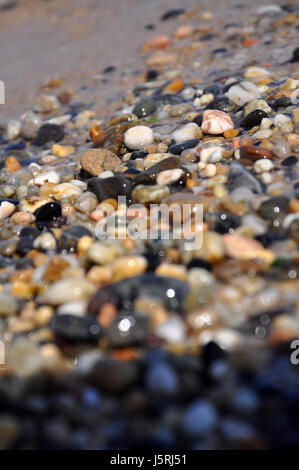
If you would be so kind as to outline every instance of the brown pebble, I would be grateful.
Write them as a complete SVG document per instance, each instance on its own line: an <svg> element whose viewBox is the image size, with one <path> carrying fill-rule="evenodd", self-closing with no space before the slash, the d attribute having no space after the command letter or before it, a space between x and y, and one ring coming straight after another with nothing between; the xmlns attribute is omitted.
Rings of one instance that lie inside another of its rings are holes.
<svg viewBox="0 0 299 470"><path fill-rule="evenodd" d="M11 173L12 173L20 169L21 167L20 163L19 162L16 158L12 156L8 156L5 161L5 168Z"/></svg>
<svg viewBox="0 0 299 470"><path fill-rule="evenodd" d="M277 158L275 154L270 150L262 147L257 147L253 145L245 145L241 147L240 148L240 158L255 161L262 158L272 159Z"/></svg>
<svg viewBox="0 0 299 470"><path fill-rule="evenodd" d="M110 151L106 149L89 149L83 152L80 158L80 162L83 169L88 173L93 176L98 176L101 172L106 171L112 171L123 162L119 159L116 155Z"/></svg>

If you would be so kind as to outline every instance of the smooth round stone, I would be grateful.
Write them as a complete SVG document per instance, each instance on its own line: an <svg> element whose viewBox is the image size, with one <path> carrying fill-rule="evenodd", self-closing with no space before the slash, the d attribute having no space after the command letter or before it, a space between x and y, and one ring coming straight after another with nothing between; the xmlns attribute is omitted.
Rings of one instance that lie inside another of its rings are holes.
<svg viewBox="0 0 299 470"><path fill-rule="evenodd" d="M219 110L207 109L203 113L203 120L201 128L204 133L211 134L221 134L226 131L234 128L234 125L229 115Z"/></svg>
<svg viewBox="0 0 299 470"><path fill-rule="evenodd" d="M187 434L195 438L205 436L210 433L214 430L218 422L218 418L216 410L212 404L208 400L200 399L195 401L190 405L187 408L182 418L182 430Z"/></svg>
<svg viewBox="0 0 299 470"><path fill-rule="evenodd" d="M119 281L125 278L133 276L139 275L146 271L147 265L147 261L145 257L138 255L130 255L123 257L116 260L113 264L113 275L114 281Z"/></svg>
<svg viewBox="0 0 299 470"><path fill-rule="evenodd" d="M271 171L274 167L274 165L272 161L268 159L259 159L261 160L257 160L254 164L254 171L258 174L265 172Z"/></svg>
<svg viewBox="0 0 299 470"><path fill-rule="evenodd" d="M185 172L183 170L178 168L179 169L166 170L161 172L157 177L157 184L160 185L169 185L178 182Z"/></svg>
<svg viewBox="0 0 299 470"><path fill-rule="evenodd" d="M88 249L87 255L89 260L97 264L104 265L108 264L112 262L117 258L123 254L123 250L122 250L120 245L117 240L103 240L100 242L96 242L90 245Z"/></svg>
<svg viewBox="0 0 299 470"><path fill-rule="evenodd" d="M293 166L297 164L298 162L298 157L294 155L293 155L284 159L281 164L282 166L287 167Z"/></svg>
<svg viewBox="0 0 299 470"><path fill-rule="evenodd" d="M37 209L34 213L34 215L36 219L36 223L38 227L48 226L49 225L53 222L55 222L62 215L60 203L56 202L50 202L43 205Z"/></svg>
<svg viewBox="0 0 299 470"><path fill-rule="evenodd" d="M36 137L39 129L41 127L42 123L41 119L33 112L31 111L27 111L22 117L22 130L23 136L27 139L32 139Z"/></svg>
<svg viewBox="0 0 299 470"><path fill-rule="evenodd" d="M58 99L55 96L51 95L41 95L35 98L34 111L41 112L49 112L57 110L60 106Z"/></svg>
<svg viewBox="0 0 299 470"><path fill-rule="evenodd" d="M177 377L174 369L166 362L159 361L161 362L154 363L148 370L145 376L145 385L147 389L150 393L159 395L164 396L171 396L175 395L178 391L179 386Z"/></svg>
<svg viewBox="0 0 299 470"><path fill-rule="evenodd" d="M55 124L43 124L39 129L36 137L34 141L33 142L34 145L38 146L42 146L49 142L53 142L51 141L57 142L63 139L64 135L64 131L62 126Z"/></svg>
<svg viewBox="0 0 299 470"><path fill-rule="evenodd" d="M168 149L169 152L176 155L180 155L184 150L196 147L196 146L199 142L199 140L197 139L190 139L178 144L171 145Z"/></svg>
<svg viewBox="0 0 299 470"><path fill-rule="evenodd" d="M142 118L150 115L156 112L157 108L157 106L154 100L150 98L149 99L145 99L136 104L132 111L137 117Z"/></svg>
<svg viewBox="0 0 299 470"><path fill-rule="evenodd" d="M125 132L124 137L124 142L127 148L134 150L138 150L144 147L153 143L154 139L154 134L151 128L144 126L135 126L130 128Z"/></svg>
<svg viewBox="0 0 299 470"><path fill-rule="evenodd" d="M48 250L54 250L56 247L56 240L54 236L49 232L44 232L36 238L35 239L33 243L33 247L37 249Z"/></svg>
<svg viewBox="0 0 299 470"><path fill-rule="evenodd" d="M260 97L260 92L258 88L254 83L244 81L240 83L232 86L228 91L228 98L235 104L240 107L249 102L255 99Z"/></svg>
<svg viewBox="0 0 299 470"><path fill-rule="evenodd" d="M149 335L150 331L150 320L148 316L144 315L139 315L135 313L131 315L118 315L111 323L105 331L105 336L107 337L108 343L110 347L126 347L131 346L142 345L147 339Z"/></svg>
<svg viewBox="0 0 299 470"><path fill-rule="evenodd" d="M168 112L170 117L179 117L186 113L190 110L190 106L189 105L185 103L181 103L181 104L172 105Z"/></svg>
<svg viewBox="0 0 299 470"><path fill-rule="evenodd" d="M132 183L135 185L139 185L152 184L156 182L157 177L160 173L168 170L177 169L181 168L181 163L179 157L170 157L162 159L162 160L136 176L133 178Z"/></svg>
<svg viewBox="0 0 299 470"><path fill-rule="evenodd" d="M251 129L252 127L259 126L261 123L263 119L268 117L267 113L261 109L256 109L251 112L241 120L241 127L243 127L246 129Z"/></svg>
<svg viewBox="0 0 299 470"><path fill-rule="evenodd" d="M261 203L258 212L263 218L268 219L273 219L279 216L284 213L287 209L289 202L289 198L285 196L281 195L283 196L277 196L270 198L267 200Z"/></svg>
<svg viewBox="0 0 299 470"><path fill-rule="evenodd" d="M75 315L67 314L59 314L53 316L50 322L50 326L55 336L66 340L72 342L83 342L92 343L98 341L102 333L100 325L97 322L94 317L88 316L80 317Z"/></svg>
<svg viewBox="0 0 299 470"><path fill-rule="evenodd" d="M33 179L35 185L41 186L45 184L46 183L50 183L57 184L60 182L60 178L59 174L55 171L51 170L53 171L49 171L42 173L41 173L36 177Z"/></svg>
<svg viewBox="0 0 299 470"><path fill-rule="evenodd" d="M292 105L292 102L290 98L288 97L283 97L276 99L272 105L272 106L274 110L277 110L281 108L285 108Z"/></svg>
<svg viewBox="0 0 299 470"><path fill-rule="evenodd" d="M16 139L20 134L21 132L21 124L19 121L15 120L11 119L13 120L9 120L7 125L6 130L5 137L8 141Z"/></svg>
<svg viewBox="0 0 299 470"><path fill-rule="evenodd" d="M39 348L34 342L29 340L26 338L18 338L15 342L11 344L8 350L7 359L7 364L10 370L12 370L16 374L22 377L28 377L32 375L40 372L43 365L44 361Z"/></svg>
<svg viewBox="0 0 299 470"><path fill-rule="evenodd" d="M131 194L131 188L130 181L122 176L116 176L110 177L104 179L93 177L88 180L88 190L95 194L99 202L100 202L106 199L116 199L120 196L127 196L130 200Z"/></svg>
<svg viewBox="0 0 299 470"><path fill-rule="evenodd" d="M97 197L92 193L88 191L86 191L79 195L79 196L76 200L74 207L75 209L84 214L88 214L94 210L97 207L98 203Z"/></svg>
<svg viewBox="0 0 299 470"><path fill-rule="evenodd" d="M199 139L202 137L202 133L200 128L196 123L192 122L187 124L182 127L177 129L173 132L172 131L171 137L176 141L174 142L179 143L181 144L186 141L188 140Z"/></svg>
<svg viewBox="0 0 299 470"><path fill-rule="evenodd" d="M51 305L61 305L61 304L75 301L79 301L88 299L94 292L96 288L92 283L83 278L71 278L69 279L62 279L54 283L42 294L41 299L43 303L47 303Z"/></svg>

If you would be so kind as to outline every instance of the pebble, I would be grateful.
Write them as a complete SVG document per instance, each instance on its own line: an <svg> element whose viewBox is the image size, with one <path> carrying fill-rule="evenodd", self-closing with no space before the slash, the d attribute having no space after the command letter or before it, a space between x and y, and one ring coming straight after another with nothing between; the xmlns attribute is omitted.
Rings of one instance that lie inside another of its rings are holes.
<svg viewBox="0 0 299 470"><path fill-rule="evenodd" d="M210 162L215 163L222 160L223 151L221 147L215 146L209 146L211 147L207 147L200 151L200 161L204 163Z"/></svg>
<svg viewBox="0 0 299 470"><path fill-rule="evenodd" d="M243 260L254 259L260 259L270 264L274 261L275 257L274 253L269 250L264 249L261 243L253 239L252 239L234 234L227 234L223 236L223 240L228 255L234 258Z"/></svg>
<svg viewBox="0 0 299 470"><path fill-rule="evenodd" d="M53 142L51 141L57 142L63 139L64 137L64 131L62 126L55 124L43 124L38 130L37 136L33 142L34 145L39 146L39 147L44 145L49 142Z"/></svg>
<svg viewBox="0 0 299 470"><path fill-rule="evenodd" d="M137 117L141 118L149 116L153 114L157 111L157 106L154 100L152 99L144 99L137 103L133 109L133 111L132 111Z"/></svg>
<svg viewBox="0 0 299 470"><path fill-rule="evenodd" d="M214 430L217 425L218 421L217 411L212 404L206 399L198 399L191 403L187 408L183 415L181 424L183 432L190 436L194 438L205 437Z"/></svg>
<svg viewBox="0 0 299 470"><path fill-rule="evenodd" d="M125 132L124 137L124 142L127 147L132 150L138 150L147 146L153 143L154 139L154 134L151 128L146 126L136 126L132 127Z"/></svg>
<svg viewBox="0 0 299 470"><path fill-rule="evenodd" d="M193 123L189 123L187 124L186 124L182 127L175 130L171 135L172 139L174 139L177 144L182 144L186 141L190 140L199 139L202 137L202 133L200 128L197 124Z"/></svg>
<svg viewBox="0 0 299 470"><path fill-rule="evenodd" d="M181 169L173 169L169 170L166 170L159 173L156 180L158 185L168 185L172 184L176 182L181 178L184 173L185 172Z"/></svg>
<svg viewBox="0 0 299 470"><path fill-rule="evenodd" d="M260 97L260 93L258 87L254 83L250 82L243 81L236 85L233 85L228 91L228 99L236 105L241 107L245 104L255 99Z"/></svg>
<svg viewBox="0 0 299 470"><path fill-rule="evenodd" d="M37 97L36 98L34 104L34 111L39 112L47 113L48 112L56 111L60 106L59 102L55 96L49 95L41 95Z"/></svg>
<svg viewBox="0 0 299 470"><path fill-rule="evenodd" d="M244 109L244 116L250 115L249 114L253 111L254 111L258 109L263 111L267 114L271 114L272 110L271 108L265 100L261 99L255 99L247 103Z"/></svg>
<svg viewBox="0 0 299 470"><path fill-rule="evenodd" d="M171 153L176 155L180 155L184 150L196 147L199 142L199 140L197 139L191 139L184 142L177 144L171 145L168 150Z"/></svg>
<svg viewBox="0 0 299 470"><path fill-rule="evenodd" d="M15 210L15 205L7 201L3 201L0 205L0 219L2 219L10 216Z"/></svg>
<svg viewBox="0 0 299 470"><path fill-rule="evenodd" d="M42 123L41 119L33 112L31 111L27 111L22 117L22 132L23 136L27 139L33 139L37 136L39 128L41 127Z"/></svg>
<svg viewBox="0 0 299 470"><path fill-rule="evenodd" d="M3 316L7 316L16 314L18 307L17 301L14 297L7 293L3 292L0 291L0 317Z"/></svg>
<svg viewBox="0 0 299 470"><path fill-rule="evenodd" d="M95 194L99 202L112 198L112 199L116 199L120 196L127 196L130 200L131 194L131 188L130 181L122 176L115 176L107 178L101 179L102 178L93 177L88 180L88 190Z"/></svg>
<svg viewBox="0 0 299 470"><path fill-rule="evenodd" d="M264 159L257 160L254 164L254 171L258 174L265 172L270 171L274 168L274 165L272 161L268 159L264 158Z"/></svg>
<svg viewBox="0 0 299 470"><path fill-rule="evenodd" d="M155 203L159 203L162 199L170 194L170 190L167 186L159 185L138 185L132 192L132 199L138 203L144 204Z"/></svg>
<svg viewBox="0 0 299 470"><path fill-rule="evenodd" d="M80 159L80 163L83 169L89 174L93 176L98 176L104 171L112 171L116 168L121 165L121 160L112 152L107 149L88 149L81 155Z"/></svg>
<svg viewBox="0 0 299 470"><path fill-rule="evenodd" d="M46 250L55 250L55 249L57 245L55 238L51 233L47 232L45 232L39 236L34 240L33 247L37 249Z"/></svg>
<svg viewBox="0 0 299 470"><path fill-rule="evenodd" d="M35 216L37 225L42 227L50 225L51 223L56 221L60 218L62 214L61 211L61 207L60 203L56 202L50 202L45 204L44 204L37 209L35 210L34 215Z"/></svg>
<svg viewBox="0 0 299 470"><path fill-rule="evenodd" d="M21 125L20 121L14 120L9 120L7 125L6 130L5 136L6 140L10 141L15 139L20 136L21 130Z"/></svg>
<svg viewBox="0 0 299 470"><path fill-rule="evenodd" d="M119 281L128 277L139 275L143 273L146 269L148 264L146 258L142 256L138 256L130 255L132 256L121 257L115 260L113 264L113 278L115 281Z"/></svg>
<svg viewBox="0 0 299 470"><path fill-rule="evenodd" d="M178 391L179 386L177 377L174 369L166 362L159 361L161 362L154 363L147 371L145 377L145 384L148 391L152 394L165 397L170 396L176 395Z"/></svg>
<svg viewBox="0 0 299 470"><path fill-rule="evenodd" d="M251 129L252 127L259 126L263 120L263 119L267 118L267 113L261 109L258 109L251 111L248 115L243 118L240 125L246 129Z"/></svg>
<svg viewBox="0 0 299 470"><path fill-rule="evenodd" d="M60 182L60 178L59 174L55 171L46 171L48 172L41 173L36 177L35 177L33 181L35 185L42 186L46 183L50 183L57 184Z"/></svg>
<svg viewBox="0 0 299 470"><path fill-rule="evenodd" d="M102 240L104 241L92 243L89 247L87 253L88 259L93 262L97 264L105 265L110 263L117 259L117 258L123 254L123 252L120 245L111 240Z"/></svg>
<svg viewBox="0 0 299 470"><path fill-rule="evenodd" d="M75 302L89 299L91 295L95 292L96 288L93 284L82 277L78 278L62 279L52 284L46 290L41 296L41 302L47 304L55 306L70 302Z"/></svg>
<svg viewBox="0 0 299 470"><path fill-rule="evenodd" d="M90 316L86 316L82 317L76 315L68 314L60 314L58 315L53 315L50 322L50 327L56 337L61 338L67 341L73 342L86 343L96 343L101 336L102 331L100 326L94 318Z"/></svg>
<svg viewBox="0 0 299 470"><path fill-rule="evenodd" d="M204 133L211 134L221 134L226 131L234 128L234 125L230 117L227 113L221 112L223 111L209 109L203 112L203 120L201 128Z"/></svg>
<svg viewBox="0 0 299 470"><path fill-rule="evenodd" d="M289 198L285 196L281 195L283 196L277 196L270 198L263 202L261 204L258 211L261 216L265 219L274 219L282 214L284 214L287 209L289 202Z"/></svg>

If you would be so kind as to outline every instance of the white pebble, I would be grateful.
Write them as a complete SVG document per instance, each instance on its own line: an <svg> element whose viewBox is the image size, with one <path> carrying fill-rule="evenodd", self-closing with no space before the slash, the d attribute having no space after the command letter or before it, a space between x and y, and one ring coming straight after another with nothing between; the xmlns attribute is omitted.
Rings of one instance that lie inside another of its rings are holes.
<svg viewBox="0 0 299 470"><path fill-rule="evenodd" d="M21 132L21 125L20 121L15 120L11 119L13 120L9 120L7 126L5 135L5 139L9 141L12 140L13 140L19 136Z"/></svg>
<svg viewBox="0 0 299 470"><path fill-rule="evenodd" d="M201 174L201 176L205 177L210 178L216 175L217 170L215 165L210 163L209 163L207 164L206 164L205 168Z"/></svg>
<svg viewBox="0 0 299 470"><path fill-rule="evenodd" d="M259 174L265 172L271 171L274 167L274 166L271 160L264 158L266 159L261 159L256 161L254 164L254 171Z"/></svg>
<svg viewBox="0 0 299 470"><path fill-rule="evenodd" d="M291 120L289 116L282 114L277 114L274 119L274 123L275 127L280 128L284 123L291 122Z"/></svg>
<svg viewBox="0 0 299 470"><path fill-rule="evenodd" d="M178 169L165 170L158 174L157 180L157 184L162 185L166 185L171 184L179 180L183 174L183 170L178 168Z"/></svg>
<svg viewBox="0 0 299 470"><path fill-rule="evenodd" d="M260 129L268 129L272 126L273 122L272 119L268 118L263 118L260 125Z"/></svg>
<svg viewBox="0 0 299 470"><path fill-rule="evenodd" d="M40 234L36 239L35 239L33 244L34 248L39 249L48 250L52 250L56 248L56 241L54 237L51 233L47 232Z"/></svg>
<svg viewBox="0 0 299 470"><path fill-rule="evenodd" d="M145 146L152 144L154 140L154 134L151 128L146 126L135 126L127 130L124 135L124 142L127 147L132 150L137 150Z"/></svg>
<svg viewBox="0 0 299 470"><path fill-rule="evenodd" d="M199 98L200 105L206 105L213 101L214 99L214 95L211 93L207 93L203 95Z"/></svg>
<svg viewBox="0 0 299 470"><path fill-rule="evenodd" d="M200 161L205 163L209 162L214 163L222 160L222 151L221 147L216 146L212 146L210 147L204 148L200 153Z"/></svg>
<svg viewBox="0 0 299 470"><path fill-rule="evenodd" d="M114 175L112 171L102 171L104 172L100 173L99 178L103 179L108 178L114 176Z"/></svg>
<svg viewBox="0 0 299 470"><path fill-rule="evenodd" d="M262 173L260 178L264 184L271 184L273 180L273 178L271 174L267 172L263 172L265 173Z"/></svg>
<svg viewBox="0 0 299 470"><path fill-rule="evenodd" d="M52 183L57 184L60 182L60 178L59 174L55 171L47 171L49 172L41 173L36 177L34 179L34 184L41 186L46 183Z"/></svg>
<svg viewBox="0 0 299 470"><path fill-rule="evenodd" d="M202 133L199 126L195 123L191 122L178 129L177 129L173 132L172 132L171 136L175 141L176 143L180 143L190 139L199 138L202 136Z"/></svg>
<svg viewBox="0 0 299 470"><path fill-rule="evenodd" d="M269 139L272 135L272 130L270 129L263 129L261 130L260 130L255 133L254 133L252 137L256 139L261 140Z"/></svg>
<svg viewBox="0 0 299 470"><path fill-rule="evenodd" d="M228 98L235 104L239 106L243 106L246 103L256 98L260 97L260 92L258 88L254 83L244 81L236 85L233 85L228 91Z"/></svg>

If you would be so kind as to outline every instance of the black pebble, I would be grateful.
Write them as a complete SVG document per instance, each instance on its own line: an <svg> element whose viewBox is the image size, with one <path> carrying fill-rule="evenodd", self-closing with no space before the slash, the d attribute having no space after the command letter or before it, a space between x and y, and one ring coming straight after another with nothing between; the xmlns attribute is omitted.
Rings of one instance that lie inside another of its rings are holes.
<svg viewBox="0 0 299 470"><path fill-rule="evenodd" d="M38 134L36 138L33 142L34 145L38 146L42 146L49 142L53 142L51 141L57 142L63 139L64 135L64 132L63 127L55 124L45 124L40 127Z"/></svg>
<svg viewBox="0 0 299 470"><path fill-rule="evenodd" d="M61 207L60 203L56 202L50 202L46 204L45 204L39 208L34 212L34 216L36 217L36 224L38 228L41 228L45 226L49 226L59 218L62 216Z"/></svg>
<svg viewBox="0 0 299 470"><path fill-rule="evenodd" d="M199 114L193 118L192 122L196 123L199 127L201 126L202 122L202 114Z"/></svg>
<svg viewBox="0 0 299 470"><path fill-rule="evenodd" d="M114 176L108 178L102 179L97 177L93 177L88 180L88 190L94 193L97 197L99 202L110 198L117 199L119 195L127 197L130 201L131 197L132 187L131 189L130 181L122 176Z"/></svg>
<svg viewBox="0 0 299 470"><path fill-rule="evenodd" d="M156 79L158 77L159 73L157 70L153 69L149 69L146 74L146 81L148 81Z"/></svg>
<svg viewBox="0 0 299 470"><path fill-rule="evenodd" d="M267 247L273 243L273 242L286 239L288 236L286 232L271 232L263 234L262 234L255 237L255 239L261 243L264 247Z"/></svg>
<svg viewBox="0 0 299 470"><path fill-rule="evenodd" d="M171 9L167 10L163 15L162 14L161 21L165 21L176 17L184 13L185 11L184 7L179 9Z"/></svg>
<svg viewBox="0 0 299 470"><path fill-rule="evenodd" d="M210 263L201 258L194 258L187 264L187 268L188 270L194 268L202 268L207 270L210 271L212 270L212 267Z"/></svg>
<svg viewBox="0 0 299 470"><path fill-rule="evenodd" d="M139 158L143 158L142 159L147 156L148 153L147 152L139 151L133 151L131 155L131 158L129 159L134 160Z"/></svg>
<svg viewBox="0 0 299 470"><path fill-rule="evenodd" d="M111 66L113 65L107 67L103 70L102 74L103 73L105 74L110 73L116 70L115 66Z"/></svg>
<svg viewBox="0 0 299 470"><path fill-rule="evenodd" d="M291 156L290 156L284 159L281 164L283 166L287 166L287 167L295 165L298 163L298 157L293 155Z"/></svg>
<svg viewBox="0 0 299 470"><path fill-rule="evenodd" d="M211 93L215 96L218 96L222 94L222 90L220 86L216 84L214 84L205 88L203 94Z"/></svg>
<svg viewBox="0 0 299 470"><path fill-rule="evenodd" d="M54 315L50 322L50 327L56 336L71 342L93 343L98 341L101 335L101 327L94 318L95 317L87 316L81 317L69 314L61 314L59 315Z"/></svg>
<svg viewBox="0 0 299 470"><path fill-rule="evenodd" d="M33 239L34 239L38 236L39 236L41 232L37 228L29 226L25 227L21 230L20 235L21 238L25 238L27 237Z"/></svg>
<svg viewBox="0 0 299 470"><path fill-rule="evenodd" d="M214 223L214 230L218 233L222 234L229 233L239 226L240 224L240 218L237 216L228 212L222 211L224 212L219 212L216 216Z"/></svg>
<svg viewBox="0 0 299 470"><path fill-rule="evenodd" d="M282 97L277 99L276 99L272 105L272 107L275 111L276 110L280 108L285 108L292 105L291 99L288 97Z"/></svg>
<svg viewBox="0 0 299 470"><path fill-rule="evenodd" d="M256 109L251 112L241 120L241 127L243 127L246 129L251 129L252 127L260 125L262 119L268 117L267 113L265 111L258 109Z"/></svg>
<svg viewBox="0 0 299 470"><path fill-rule="evenodd" d="M293 55L291 60L289 61L291 62L293 62L291 63L299 61L299 47L298 47L293 51Z"/></svg>
<svg viewBox="0 0 299 470"><path fill-rule="evenodd" d="M175 144L170 146L168 149L169 152L175 154L175 155L179 155L186 149L194 148L199 142L199 140L197 139L190 139L188 140L183 142L179 144Z"/></svg>
<svg viewBox="0 0 299 470"><path fill-rule="evenodd" d="M134 313L132 314L118 315L111 323L105 331L105 335L107 338L109 347L124 347L131 346L140 345L145 342L148 337L149 333L149 318L148 316ZM121 324L122 320L126 322L126 328L125 335L121 328Z"/></svg>
<svg viewBox="0 0 299 470"><path fill-rule="evenodd" d="M27 253L33 249L33 245L34 239L30 237L23 237L18 241L16 249L16 253L22 256L26 256Z"/></svg>

